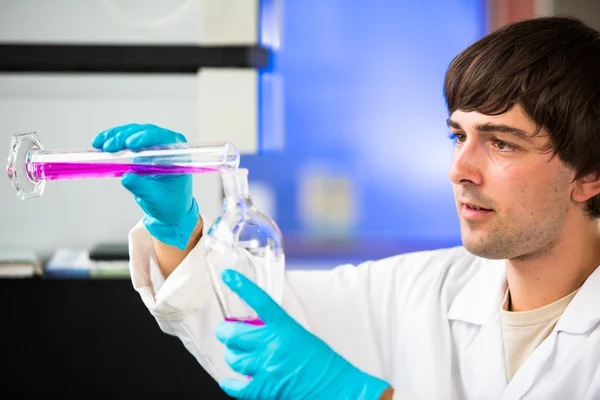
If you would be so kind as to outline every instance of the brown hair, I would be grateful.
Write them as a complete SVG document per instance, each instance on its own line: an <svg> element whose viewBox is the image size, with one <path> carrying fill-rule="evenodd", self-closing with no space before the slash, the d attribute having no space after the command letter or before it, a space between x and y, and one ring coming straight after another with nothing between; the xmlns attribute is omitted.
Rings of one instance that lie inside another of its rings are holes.
<svg viewBox="0 0 600 400"><path fill-rule="evenodd" d="M542 129L549 133L549 151L576 170L576 180L595 171L600 171L600 33L574 17L541 17L510 24L485 36L467 48L452 61L446 74L444 85L444 93L449 114L457 110L474 111L490 115L502 114L518 103L538 126L538 134ZM591 217L600 218L600 194L587 201L587 212Z"/></svg>

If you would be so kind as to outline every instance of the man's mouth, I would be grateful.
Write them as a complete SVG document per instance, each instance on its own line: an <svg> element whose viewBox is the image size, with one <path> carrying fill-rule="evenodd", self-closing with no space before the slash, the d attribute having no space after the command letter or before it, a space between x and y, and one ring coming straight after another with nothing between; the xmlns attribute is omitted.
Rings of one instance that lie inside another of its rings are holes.
<svg viewBox="0 0 600 400"><path fill-rule="evenodd" d="M489 209L481 207L476 205L465 203L463 203L466 207L473 210L488 211L494 211L491 209Z"/></svg>

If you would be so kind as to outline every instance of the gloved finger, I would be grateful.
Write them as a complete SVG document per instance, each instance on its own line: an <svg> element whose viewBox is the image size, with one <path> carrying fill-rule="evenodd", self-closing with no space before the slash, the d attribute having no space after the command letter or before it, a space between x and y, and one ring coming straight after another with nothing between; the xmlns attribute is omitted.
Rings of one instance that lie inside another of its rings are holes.
<svg viewBox="0 0 600 400"><path fill-rule="evenodd" d="M260 326L245 324L241 322L221 322L215 329L215 334L218 340L225 344L228 348L241 351L254 351L265 339L265 331L264 326Z"/></svg>
<svg viewBox="0 0 600 400"><path fill-rule="evenodd" d="M92 144L93 148L102 149L105 142L113 137L117 133L132 126L137 126L140 124L126 124L110 128L100 133L93 139Z"/></svg>
<svg viewBox="0 0 600 400"><path fill-rule="evenodd" d="M111 152L120 151L126 149L125 143L126 139L138 132L142 131L146 129L146 125L133 124L115 132L112 137L105 142L102 148L104 151Z"/></svg>
<svg viewBox="0 0 600 400"><path fill-rule="evenodd" d="M265 292L242 274L232 269L225 269L221 274L223 282L255 311L261 320L267 324L287 317L287 313Z"/></svg>
<svg viewBox="0 0 600 400"><path fill-rule="evenodd" d="M235 371L239 373L250 377L254 376L257 372L257 356L254 355L253 352L244 352L226 348L224 354L225 360L230 367Z"/></svg>
<svg viewBox="0 0 600 400"><path fill-rule="evenodd" d="M187 141L183 134L152 126L142 131L139 131L127 138L125 142L125 146L130 149L135 150L147 147L173 144L180 143L186 143Z"/></svg>
<svg viewBox="0 0 600 400"><path fill-rule="evenodd" d="M152 182L152 178L131 173L127 173L122 176L121 180L121 184L129 191L137 197L146 195L146 188L151 187Z"/></svg>
<svg viewBox="0 0 600 400"><path fill-rule="evenodd" d="M224 392L229 396L238 399L249 399L246 394L248 386L252 384L252 380L241 381L239 380L229 378L225 378L219 382L219 385Z"/></svg>
<svg viewBox="0 0 600 400"><path fill-rule="evenodd" d="M150 191L155 183L151 176L140 176L133 174L125 174L121 180L122 184L128 191L134 195L134 199L143 212L148 215L153 215L154 210L153 205L147 202L148 199L155 198Z"/></svg>

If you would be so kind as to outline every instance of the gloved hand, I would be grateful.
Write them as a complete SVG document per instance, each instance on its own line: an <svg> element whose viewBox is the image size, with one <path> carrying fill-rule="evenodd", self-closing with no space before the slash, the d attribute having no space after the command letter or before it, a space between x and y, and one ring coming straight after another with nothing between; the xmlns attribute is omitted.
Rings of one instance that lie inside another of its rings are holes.
<svg viewBox="0 0 600 400"><path fill-rule="evenodd" d="M226 345L225 360L237 372L250 377L248 380L224 379L219 383L222 389L231 397L242 399L275 399L286 400L325 399L329 400L340 399L378 399L389 385L385 382L361 371L352 365L321 340L306 330L286 313L270 296L240 273L232 270L225 270L222 275L223 281L254 310L266 325L258 326L237 322L221 322L216 329L216 337Z"/></svg>
<svg viewBox="0 0 600 400"><path fill-rule="evenodd" d="M135 200L144 212L143 222L152 236L164 243L177 247L182 250L186 248L188 242L198 222L199 214L198 204L192 195L192 180L191 175L148 175L124 174L121 179L122 185L134 195ZM98 134L92 141L92 147L109 152L117 152L125 149L138 150L145 147L166 145L186 142L186 138L181 134L153 125L130 124L112 128Z"/></svg>

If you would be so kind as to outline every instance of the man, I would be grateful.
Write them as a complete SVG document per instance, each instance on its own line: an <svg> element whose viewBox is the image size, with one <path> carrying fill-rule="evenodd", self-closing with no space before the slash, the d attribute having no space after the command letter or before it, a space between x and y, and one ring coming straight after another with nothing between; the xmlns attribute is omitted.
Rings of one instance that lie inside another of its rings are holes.
<svg viewBox="0 0 600 400"><path fill-rule="evenodd" d="M222 279L264 319L265 327L223 322L202 261L202 221L191 193L191 177L123 177L123 183L147 215L130 233L132 281L164 332L178 336L203 367L234 397L256 399L379 399L600 399L600 233L598 229L600 202L600 34L575 19L554 17L522 21L485 36L458 55L448 68L444 88L449 114L448 125L456 145L449 173L460 219L462 247L414 253L327 271L287 271L282 309L243 276L227 270ZM158 127L134 124L105 131L96 138L93 146L109 151L182 141L184 136Z"/></svg>

